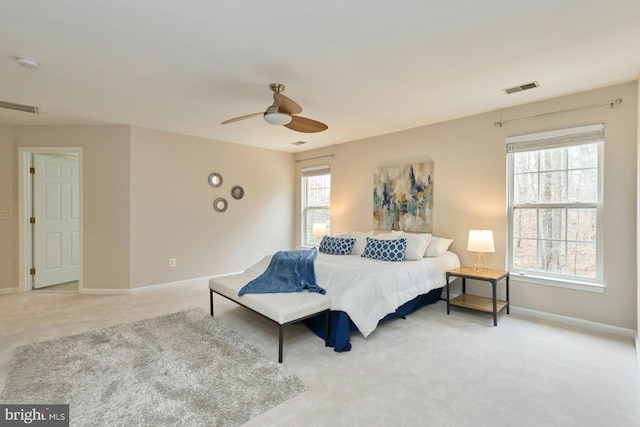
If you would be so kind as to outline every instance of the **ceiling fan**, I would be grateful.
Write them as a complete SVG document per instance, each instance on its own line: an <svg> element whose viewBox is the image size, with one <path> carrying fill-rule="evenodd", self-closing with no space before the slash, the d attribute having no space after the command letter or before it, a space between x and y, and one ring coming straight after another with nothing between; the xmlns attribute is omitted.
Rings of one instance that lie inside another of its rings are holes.
<svg viewBox="0 0 640 427"><path fill-rule="evenodd" d="M269 86L274 93L274 103L263 112L259 112L230 119L222 122L222 125L242 120L260 115L263 115L264 120L273 125L283 125L288 128L295 131L307 133L312 133L324 131L329 127L325 124L308 118L294 115L301 112L302 108L295 102L282 94L285 88L283 84L274 83Z"/></svg>

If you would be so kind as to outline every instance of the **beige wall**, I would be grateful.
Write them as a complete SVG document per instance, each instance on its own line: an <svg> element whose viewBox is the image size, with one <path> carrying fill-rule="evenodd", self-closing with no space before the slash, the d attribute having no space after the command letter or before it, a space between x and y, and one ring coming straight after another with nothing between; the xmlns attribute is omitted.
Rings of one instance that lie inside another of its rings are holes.
<svg viewBox="0 0 640 427"><path fill-rule="evenodd" d="M640 189L640 168L636 167L638 176L638 188L636 189L637 215L637 228L636 232L637 246L637 283L637 298L636 313L637 317L636 338L636 345L639 345L638 340L638 335L640 332L640 197L638 197ZM637 160L637 165L640 165L640 82L637 87L638 91L637 118L636 124L637 132L637 143L638 147ZM636 354L640 362L640 353ZM639 370L640 368L640 363L639 364Z"/></svg>
<svg viewBox="0 0 640 427"><path fill-rule="evenodd" d="M13 147L12 131L10 127L6 127L0 126L0 211L11 211L11 219L7 220L0 219L0 292L7 291L14 286L14 266L13 249L14 245L13 238L13 225L15 222L16 212L13 205L13 175L14 165L12 161Z"/></svg>
<svg viewBox="0 0 640 427"><path fill-rule="evenodd" d="M0 210L12 209L12 221L0 222L0 237L10 236L0 241L0 288L18 287L18 151L20 147L82 147L83 227L83 285L86 290L120 290L185 280L241 270L256 262L268 253L293 247L294 163L291 154L129 126L32 126L26 127L0 127ZM221 173L226 181L216 190L207 184L208 174L215 171ZM216 213L212 207L213 199L223 196L229 200L229 209L224 213ZM234 200L229 192L234 184L245 188L245 198ZM175 268L167 267L170 256L178 260Z"/></svg>
<svg viewBox="0 0 640 427"><path fill-rule="evenodd" d="M292 225L293 206L294 164L291 154L141 128L132 126L131 137L131 286L136 287L201 277L242 270L274 251L291 248L293 242ZM228 210L223 213L215 212L211 204L218 197L224 197L228 202ZM211 172L221 173L224 184L218 188L211 187L206 180ZM229 192L234 185L243 186L246 195L240 200L233 199ZM177 265L171 269L168 265L169 258L176 258Z"/></svg>
<svg viewBox="0 0 640 427"><path fill-rule="evenodd" d="M129 218L130 214L129 185L130 156L129 151L129 126L31 126L12 128L15 147L13 161L14 166L18 164L18 147L82 147L82 189L83 193L82 210L83 237L82 256L82 280L85 289L125 289L129 287ZM18 260L18 224L17 219L14 223L15 232L14 259ZM18 202L17 175L17 168L14 168L14 192L16 211ZM18 278L16 265L15 277Z"/></svg>
<svg viewBox="0 0 640 427"><path fill-rule="evenodd" d="M469 228L493 229L496 243L496 253L486 256L491 265L498 268L505 267L506 203L506 154L504 140L507 136L595 123L605 123L604 196L605 205L603 231L604 265L607 288L604 294L516 282L511 287L511 303L515 306L632 329L636 329L636 172L638 91L637 81L551 100L459 119L391 134L351 142L324 149L297 154L298 160L334 152L335 158L298 162L298 170L316 163L330 163L332 172L332 233L351 229L368 230L372 228L372 213L373 171L376 166L434 161L434 234L455 238L452 250L459 254L463 264L471 263L472 255L465 250ZM610 100L622 97L624 102L614 108L602 107L551 115L497 127L492 124L496 121L546 113ZM485 285L470 286L472 292L481 294L487 291ZM297 242L300 233L297 223Z"/></svg>

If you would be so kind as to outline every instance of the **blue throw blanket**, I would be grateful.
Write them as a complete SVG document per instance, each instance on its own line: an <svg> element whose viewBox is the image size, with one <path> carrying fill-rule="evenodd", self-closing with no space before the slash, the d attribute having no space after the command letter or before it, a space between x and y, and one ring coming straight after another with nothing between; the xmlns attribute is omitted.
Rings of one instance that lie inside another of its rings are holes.
<svg viewBox="0 0 640 427"><path fill-rule="evenodd" d="M317 256L317 248L312 248L308 250L286 251L280 251L275 253L272 258L269 265L263 274L251 281L240 290L238 295L241 296L247 293L274 293L301 292L306 289L311 292L326 293L324 289L320 287L316 284L316 280L314 266L314 261Z"/></svg>

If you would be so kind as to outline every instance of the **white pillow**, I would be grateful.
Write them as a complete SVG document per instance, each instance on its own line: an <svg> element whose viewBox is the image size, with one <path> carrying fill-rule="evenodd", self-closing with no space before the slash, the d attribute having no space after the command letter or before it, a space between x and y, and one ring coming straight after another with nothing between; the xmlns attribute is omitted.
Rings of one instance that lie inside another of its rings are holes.
<svg viewBox="0 0 640 427"><path fill-rule="evenodd" d="M404 232L401 236L407 239L407 244L405 256L406 260L418 260L422 259L425 255L428 246L432 238L432 235L428 233L408 233Z"/></svg>
<svg viewBox="0 0 640 427"><path fill-rule="evenodd" d="M375 234L373 237L378 240L394 240L398 239L402 237L402 232L395 232L391 231L393 232L387 233Z"/></svg>
<svg viewBox="0 0 640 427"><path fill-rule="evenodd" d="M333 236L334 237L351 238L355 238L356 240L350 255L356 255L360 256L364 251L366 244L366 237L373 237L374 233L373 231L368 232L350 231L340 233Z"/></svg>
<svg viewBox="0 0 640 427"><path fill-rule="evenodd" d="M407 244L405 252L405 260L419 260L423 258L428 245L431 239L431 233L409 233L402 231L391 231L391 233L380 234L373 236L377 239L384 240L394 240L400 238L404 238L407 240Z"/></svg>
<svg viewBox="0 0 640 427"><path fill-rule="evenodd" d="M431 240L426 249L424 257L435 257L442 256L448 249L454 240L440 237L432 236Z"/></svg>

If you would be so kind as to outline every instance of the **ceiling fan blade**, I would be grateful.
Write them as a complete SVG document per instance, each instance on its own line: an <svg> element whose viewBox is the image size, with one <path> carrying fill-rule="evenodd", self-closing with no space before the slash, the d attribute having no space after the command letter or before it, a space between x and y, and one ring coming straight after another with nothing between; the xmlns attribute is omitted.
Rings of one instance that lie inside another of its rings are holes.
<svg viewBox="0 0 640 427"><path fill-rule="evenodd" d="M222 125L246 119L260 115L262 115L265 113L263 112L257 112L259 113L254 113L238 117L226 120L221 123Z"/></svg>
<svg viewBox="0 0 640 427"><path fill-rule="evenodd" d="M291 114L297 114L302 112L302 107L295 102L289 98L285 96L280 93L274 93L274 99L275 103L280 111L285 112Z"/></svg>
<svg viewBox="0 0 640 427"><path fill-rule="evenodd" d="M327 125L318 121L298 116L292 116L292 121L284 126L290 129L295 131L307 133L311 133L320 132L329 129Z"/></svg>

